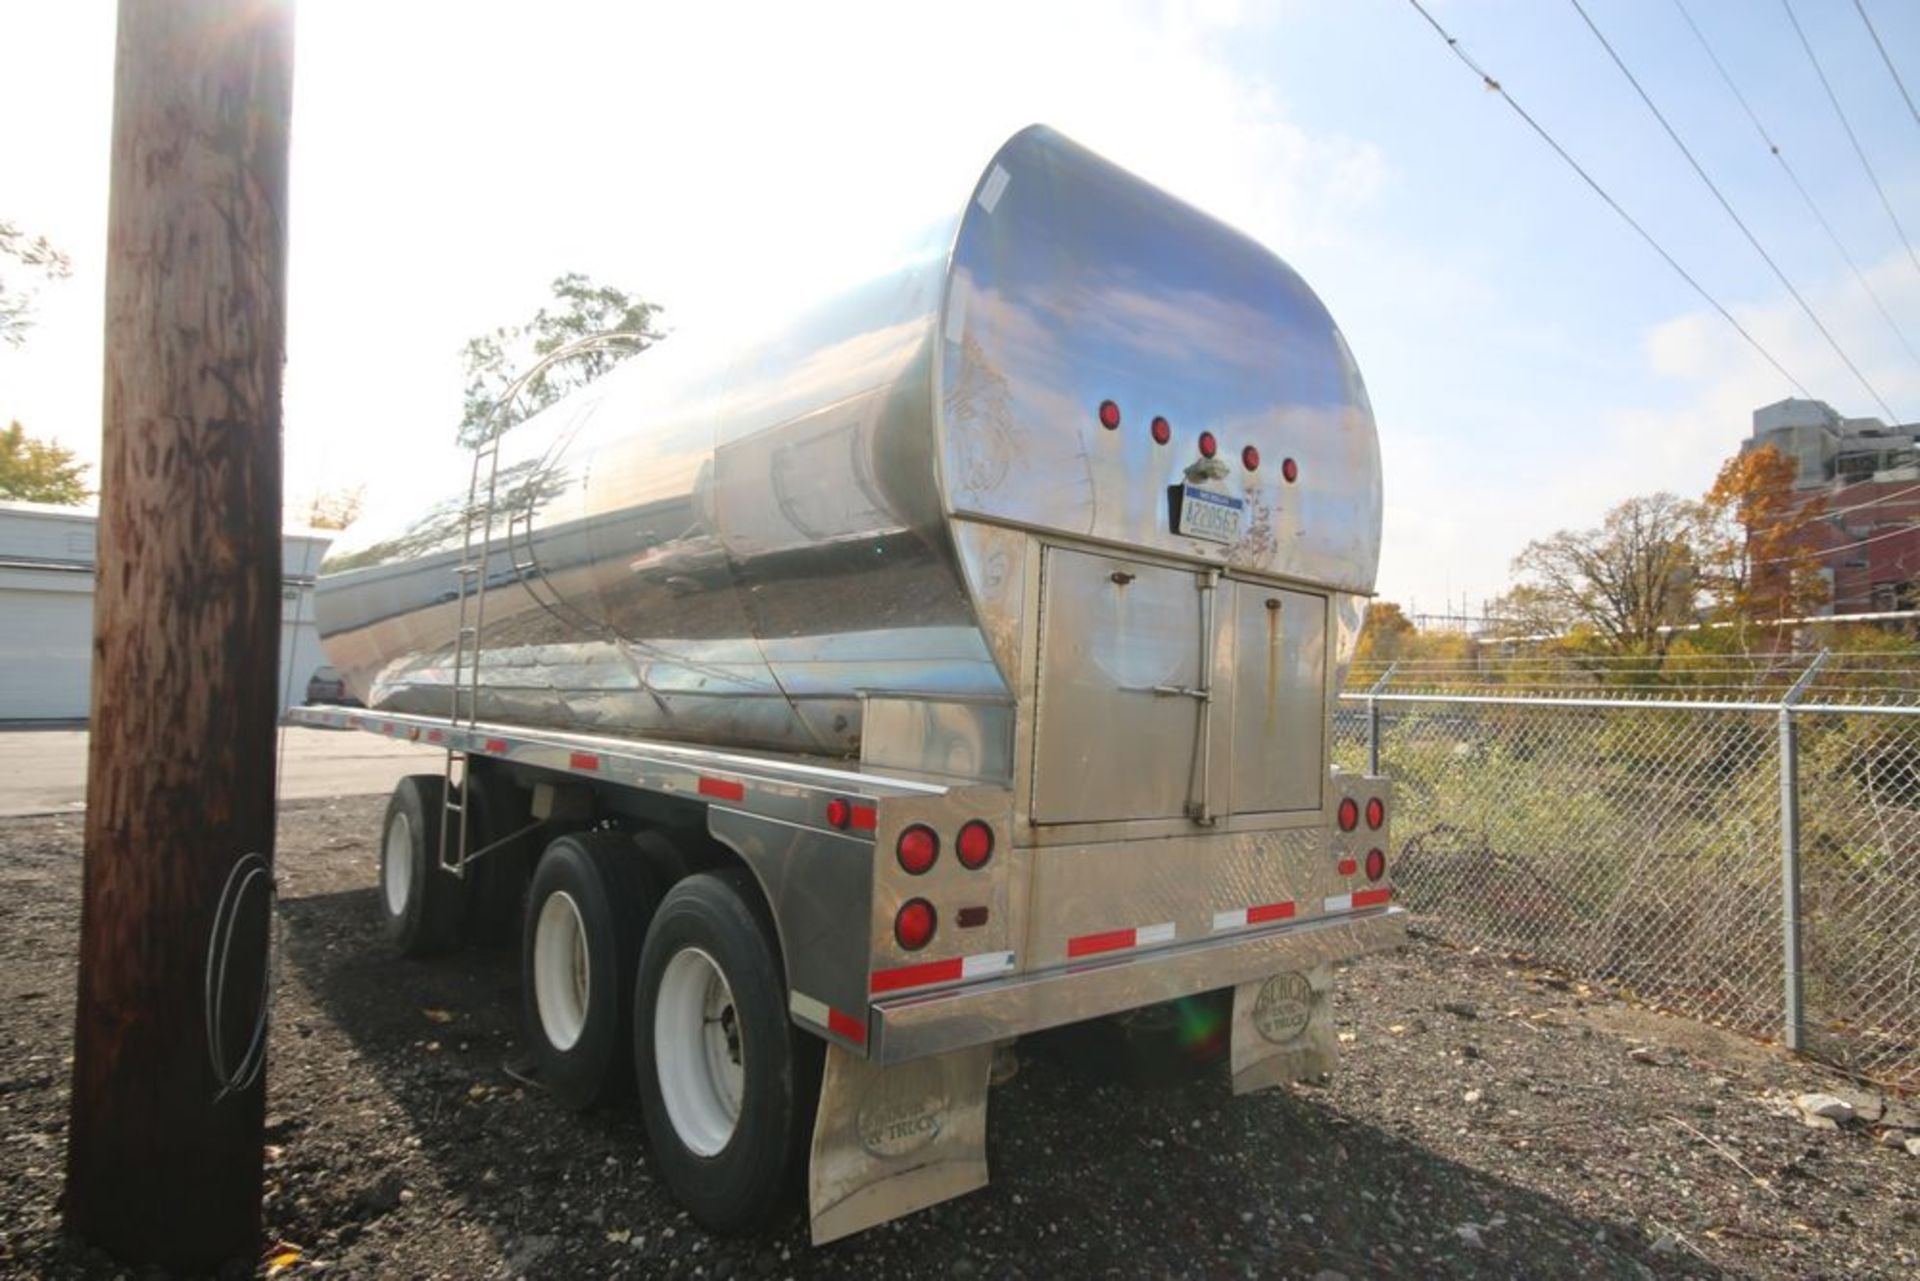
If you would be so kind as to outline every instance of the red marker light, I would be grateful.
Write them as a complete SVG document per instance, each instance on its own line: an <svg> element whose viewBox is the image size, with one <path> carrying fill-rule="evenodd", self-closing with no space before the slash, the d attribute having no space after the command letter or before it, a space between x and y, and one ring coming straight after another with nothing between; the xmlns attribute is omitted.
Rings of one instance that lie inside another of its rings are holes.
<svg viewBox="0 0 1920 1281"><path fill-rule="evenodd" d="M896 940L900 947L908 951L917 951L926 946L935 933L937 918L933 906L925 899L915 898L903 905L897 914L894 929Z"/></svg>
<svg viewBox="0 0 1920 1281"><path fill-rule="evenodd" d="M1384 875L1386 862L1385 855L1381 850L1376 848L1369 851L1365 860L1365 869L1367 877L1370 881L1379 881Z"/></svg>
<svg viewBox="0 0 1920 1281"><path fill-rule="evenodd" d="M1111 400L1105 400L1099 405L1098 414L1102 426L1109 430L1117 429L1121 421L1121 413L1117 404Z"/></svg>
<svg viewBox="0 0 1920 1281"><path fill-rule="evenodd" d="M1351 798L1344 798L1339 805L1337 815L1340 831L1351 832L1357 827L1359 820L1359 808L1356 802Z"/></svg>
<svg viewBox="0 0 1920 1281"><path fill-rule="evenodd" d="M852 820L852 808L851 803L842 798L835 798L829 801L826 813L829 824L837 829L845 829Z"/></svg>
<svg viewBox="0 0 1920 1281"><path fill-rule="evenodd" d="M1200 435L1198 443L1200 453L1207 458L1213 458L1217 451L1217 441L1212 433L1203 431Z"/></svg>
<svg viewBox="0 0 1920 1281"><path fill-rule="evenodd" d="M1295 460L1291 458L1285 458L1282 464L1282 471L1283 477L1287 483L1293 483L1297 481L1298 475L1298 466Z"/></svg>
<svg viewBox="0 0 1920 1281"><path fill-rule="evenodd" d="M972 820L961 827L956 839L956 855L963 866L969 869L977 869L985 865L992 856L994 845L992 829L984 821Z"/></svg>
<svg viewBox="0 0 1920 1281"><path fill-rule="evenodd" d="M1380 828L1384 822L1385 816L1385 809L1383 801L1378 796L1368 800L1366 807L1366 818L1369 828L1376 830Z"/></svg>
<svg viewBox="0 0 1920 1281"><path fill-rule="evenodd" d="M1256 447L1249 445L1243 448L1242 457L1243 466L1249 471L1257 470L1260 462L1260 455Z"/></svg>
<svg viewBox="0 0 1920 1281"><path fill-rule="evenodd" d="M1164 445L1168 443L1171 435L1170 425L1165 417L1156 416L1151 423L1151 434L1154 441L1158 444Z"/></svg>
<svg viewBox="0 0 1920 1281"><path fill-rule="evenodd" d="M923 825L915 825L906 829L897 840L896 853L900 866L908 873L914 875L923 874L932 867L937 858L939 847L938 837L931 829Z"/></svg>

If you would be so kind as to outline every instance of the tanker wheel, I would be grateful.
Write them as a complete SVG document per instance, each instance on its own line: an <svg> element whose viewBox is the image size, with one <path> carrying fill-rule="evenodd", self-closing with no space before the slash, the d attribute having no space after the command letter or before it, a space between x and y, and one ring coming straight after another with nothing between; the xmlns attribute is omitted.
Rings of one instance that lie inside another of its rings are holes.
<svg viewBox="0 0 1920 1281"><path fill-rule="evenodd" d="M439 866L439 840L444 813L444 777L424 774L404 777L395 788L383 821L381 849L381 903L386 935L404 956L423 957L446 953L458 946L464 899L463 881Z"/></svg>
<svg viewBox="0 0 1920 1281"><path fill-rule="evenodd" d="M634 1050L644 1116L657 1163L673 1196L704 1226L721 1233L747 1232L766 1224L797 1189L811 1133L823 1046L789 1022L777 945L750 876L736 868L690 876L676 885L662 903L647 934L637 982Z"/></svg>
<svg viewBox="0 0 1920 1281"><path fill-rule="evenodd" d="M461 933L467 943L487 947L505 946L515 937L522 919L522 902L540 846L538 832L529 832L470 861L466 869L466 892ZM464 789L471 799L469 849L481 850L523 831L531 821L530 795L496 772L470 771Z"/></svg>
<svg viewBox="0 0 1920 1281"><path fill-rule="evenodd" d="M644 934L656 900L651 880L629 835L602 830L564 836L549 844L536 869L526 897L521 953L523 1008L539 1079L563 1105L580 1111L608 1101L632 1089L631 1034L632 986Z"/></svg>

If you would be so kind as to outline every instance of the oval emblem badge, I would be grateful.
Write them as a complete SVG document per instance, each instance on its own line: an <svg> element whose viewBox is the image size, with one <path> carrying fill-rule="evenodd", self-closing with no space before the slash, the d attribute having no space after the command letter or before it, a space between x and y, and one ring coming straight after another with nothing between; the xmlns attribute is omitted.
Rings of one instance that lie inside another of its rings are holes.
<svg viewBox="0 0 1920 1281"><path fill-rule="evenodd" d="M1307 1028L1313 1009L1313 993L1305 974L1287 973L1267 979L1257 995L1251 1017L1255 1029L1262 1038L1276 1045L1294 1040Z"/></svg>
<svg viewBox="0 0 1920 1281"><path fill-rule="evenodd" d="M875 1157L892 1158L908 1155L930 1144L940 1134L948 1106L944 1075L937 1064L902 1065L887 1072L880 1085L862 1104L855 1120L862 1147Z"/></svg>

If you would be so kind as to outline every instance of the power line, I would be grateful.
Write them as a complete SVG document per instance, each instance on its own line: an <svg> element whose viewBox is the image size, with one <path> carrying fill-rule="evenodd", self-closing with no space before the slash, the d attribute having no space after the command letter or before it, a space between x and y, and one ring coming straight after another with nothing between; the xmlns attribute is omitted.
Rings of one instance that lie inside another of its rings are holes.
<svg viewBox="0 0 1920 1281"><path fill-rule="evenodd" d="M1865 10L1861 0L1854 0L1854 5L1868 31L1886 66L1915 120L1916 124L1920 126L1920 109L1917 109L1914 102Z"/></svg>
<svg viewBox="0 0 1920 1281"><path fill-rule="evenodd" d="M1920 355L1853 258L1779 146L1769 134L1685 6L1684 0L1674 0L1675 6L1775 160L1780 166L1853 275L1909 356L1920 366Z"/></svg>
<svg viewBox="0 0 1920 1281"><path fill-rule="evenodd" d="M1797 36L1857 156L1860 160L1886 212L1917 271L1920 271L1920 258L1899 221L1874 169L1851 126L1793 11L1790 0L1782 0L1782 4Z"/></svg>
<svg viewBox="0 0 1920 1281"><path fill-rule="evenodd" d="M1841 347L1833 335L1735 210L1614 48L1594 22L1580 0L1568 0L1588 28L1730 219L1792 297L1836 354L1891 420L1898 417L1860 369Z"/></svg>
<svg viewBox="0 0 1920 1281"><path fill-rule="evenodd" d="M1708 304L1805 399L1814 399L1812 393L1711 294L1560 145L1544 127L1525 111L1504 87L1473 60L1419 0L1408 1L1445 42L1457 58L1482 80L1487 88L1498 93L1507 104L1540 138Z"/></svg>

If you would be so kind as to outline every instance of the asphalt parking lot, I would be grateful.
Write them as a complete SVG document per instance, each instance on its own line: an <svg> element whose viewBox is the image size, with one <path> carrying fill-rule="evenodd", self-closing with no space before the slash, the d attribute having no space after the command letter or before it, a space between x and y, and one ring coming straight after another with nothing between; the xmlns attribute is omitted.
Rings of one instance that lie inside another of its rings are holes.
<svg viewBox="0 0 1920 1281"><path fill-rule="evenodd" d="M436 771L442 758L440 751L363 733L288 726L281 730L282 767L279 796L285 800L388 793L403 774ZM84 811L89 732L82 728L0 728L0 818Z"/></svg>

